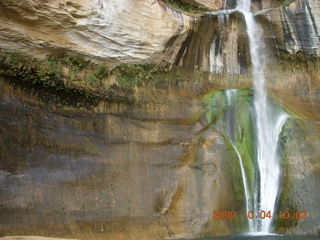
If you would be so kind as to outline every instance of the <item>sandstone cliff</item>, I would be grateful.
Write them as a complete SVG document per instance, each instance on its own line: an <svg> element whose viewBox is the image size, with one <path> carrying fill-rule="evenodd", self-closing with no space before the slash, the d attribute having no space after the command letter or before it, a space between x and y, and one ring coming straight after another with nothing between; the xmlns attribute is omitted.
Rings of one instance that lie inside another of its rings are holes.
<svg viewBox="0 0 320 240"><path fill-rule="evenodd" d="M217 117L216 106L224 112L224 103L211 98L219 89L234 88L248 88L252 87L251 64L245 23L241 13L232 9L236 1L184 0L190 4L215 10L229 9L198 14L187 14L161 1L107 0L78 1L58 0L27 0L23 1L1 0L0 5L0 49L17 51L43 58L57 52L79 55L114 66L123 63L162 63L170 65L172 72L181 74L165 79L169 84L144 88L133 87L124 94L133 98L135 103L100 101L92 101L90 107L81 103L74 92L65 94L45 88L30 89L24 85L13 88L12 79L3 78L0 82L0 118L1 122L0 155L2 160L0 171L0 235L24 234L55 236L58 231L60 236L83 239L122 239L187 238L229 234L241 232L242 222L210 221L211 211L227 209L243 210L244 202L240 182L229 173L238 160L227 142L220 124L226 121L219 111L219 125L213 125ZM288 129L291 140L287 142L290 153L286 164L287 174L298 187L292 190L300 210L314 211L320 193L313 191L319 183L318 177L320 173L318 144L320 71L318 58L320 53L319 32L320 21L319 2L315 0L297 0L286 7L281 0L256 0L253 7L264 34L268 51L267 85L274 101L291 113L299 130ZM300 225L295 222L279 228L279 232L316 233L319 213ZM106 85L117 84L113 75L104 80ZM76 76L85 76L91 68L80 69ZM250 105L251 92L241 95ZM129 70L131 79L142 72ZM302 201L304 193L308 200ZM297 172L296 166L303 166Z"/></svg>
<svg viewBox="0 0 320 240"><path fill-rule="evenodd" d="M82 1L62 1L58 0L52 1L39 1L35 0L17 1L5 0L0 2L0 48L18 50L36 56L46 55L60 50L104 60L110 63L129 62L154 62L158 63L164 60L171 61L185 37L192 24L193 18L154 0L138 1L117 0L111 1L102 0Z"/></svg>
<svg viewBox="0 0 320 240"><path fill-rule="evenodd" d="M198 35L205 38L200 40L199 50L194 49L191 51L202 51L199 61L200 69L211 72L215 69L220 73L223 64L226 71L236 73L243 72L240 66L246 61L245 50L243 19L233 17L237 13L213 13L194 16L188 15L161 2L152 0L135 2L135 1L122 0L121 4L117 1L96 0L92 1L38 1L34 0L22 1L15 1L5 0L0 3L1 19L0 48L18 50L36 56L42 56L59 51L64 51L102 60L111 64L123 62L132 63L152 62L157 63L163 62L170 63L181 61L176 59L179 50L185 52L180 54L196 55L186 51L186 47L194 46L195 36L190 37L186 40L187 35ZM263 23L266 35L275 52L283 50L292 54L302 51L308 54L320 54L319 45L319 2L298 0L288 6L283 6L276 8L268 8L280 5L278 1L270 2L269 6L265 1L258 2L262 8L269 9L257 14ZM211 61L213 66L209 69L210 62L209 55L210 49L218 54ZM208 0L208 3L220 6L226 4ZM230 25L227 19L231 19Z"/></svg>

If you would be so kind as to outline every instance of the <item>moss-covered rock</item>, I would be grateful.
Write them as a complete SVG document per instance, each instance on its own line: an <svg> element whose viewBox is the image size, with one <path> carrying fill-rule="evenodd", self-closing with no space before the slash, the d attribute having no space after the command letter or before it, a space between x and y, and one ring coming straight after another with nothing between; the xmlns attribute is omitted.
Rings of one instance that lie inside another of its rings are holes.
<svg viewBox="0 0 320 240"><path fill-rule="evenodd" d="M18 52L6 51L0 52L0 75L12 79L17 83L22 82L35 86L39 86L60 91L70 92L74 92L94 98L99 99L104 99L114 101L130 101L130 89L137 87L154 87L159 88L167 87L173 82L179 81L181 78L177 75L170 72L168 68L151 64L127 65L121 65L111 69L108 65L95 63L83 58L64 54L51 56L45 59L40 59L29 57Z"/></svg>
<svg viewBox="0 0 320 240"><path fill-rule="evenodd" d="M209 11L209 9L202 6L202 7L189 4L185 1L181 0L167 0L168 3L175 8L176 8L185 12L193 14L201 13L207 11Z"/></svg>

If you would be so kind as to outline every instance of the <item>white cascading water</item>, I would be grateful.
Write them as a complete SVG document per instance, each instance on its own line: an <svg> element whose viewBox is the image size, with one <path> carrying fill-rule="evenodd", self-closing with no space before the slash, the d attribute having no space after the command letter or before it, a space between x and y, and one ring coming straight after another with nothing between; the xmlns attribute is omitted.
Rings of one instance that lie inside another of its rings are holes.
<svg viewBox="0 0 320 240"><path fill-rule="evenodd" d="M264 72L265 64L265 55L263 52L264 47L263 32L258 26L251 11L251 0L238 0L237 6L237 10L243 13L246 23L249 42L252 66L252 72L254 88L254 106L256 115L257 157L258 167L260 176L259 181L259 186L255 186L254 210L256 216L261 211L271 211L272 215L274 214L275 204L279 189L280 171L279 157L277 152L278 140L280 134L283 126L287 119L287 115L282 113L272 117L265 87L265 76ZM254 220L254 232L261 233L269 233L271 225L272 219L266 218L264 219Z"/></svg>

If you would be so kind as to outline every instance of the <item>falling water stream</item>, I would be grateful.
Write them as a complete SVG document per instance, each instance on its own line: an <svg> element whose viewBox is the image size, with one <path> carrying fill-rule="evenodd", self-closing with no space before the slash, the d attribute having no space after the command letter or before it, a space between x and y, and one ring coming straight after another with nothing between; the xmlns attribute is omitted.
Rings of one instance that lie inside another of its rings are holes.
<svg viewBox="0 0 320 240"><path fill-rule="evenodd" d="M252 208L252 203L250 195L248 180L246 175L245 166L242 157L237 148L235 144L235 140L233 134L233 129L231 128L233 125L231 122L234 117L232 115L233 111L232 107L232 103L237 99L238 95L238 91L234 89L227 89L229 90L225 90L226 99L228 108L227 117L227 121L230 121L227 123L228 127L227 131L230 141L231 145L233 149L236 153L238 158L241 171L243 188L244 190L246 205L246 210L247 212L251 210ZM250 218L249 220L248 218L249 232L253 232L253 222Z"/></svg>
<svg viewBox="0 0 320 240"><path fill-rule="evenodd" d="M250 51L252 67L252 71L254 90L254 103L255 115L256 137L257 160L259 176L255 182L254 193L254 210L256 216L261 211L274 213L275 206L279 188L280 172L279 156L277 152L279 135L288 116L284 113L272 114L270 105L268 102L267 94L265 86L265 54L263 51L264 47L263 34L262 30L255 21L251 9L251 0L238 0L237 6L237 10L243 13L246 22L248 39L249 39ZM254 220L253 229L248 229L252 232L262 233L269 233L271 230L271 225L272 219L267 218L263 219L258 218Z"/></svg>

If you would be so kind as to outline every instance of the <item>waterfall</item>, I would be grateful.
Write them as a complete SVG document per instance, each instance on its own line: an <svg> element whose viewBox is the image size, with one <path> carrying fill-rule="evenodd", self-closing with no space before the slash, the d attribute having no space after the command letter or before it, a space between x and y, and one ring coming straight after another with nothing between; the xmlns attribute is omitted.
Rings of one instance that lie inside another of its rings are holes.
<svg viewBox="0 0 320 240"><path fill-rule="evenodd" d="M265 76L264 72L265 68L265 54L263 51L264 48L263 33L255 21L251 9L251 0L238 0L237 6L237 10L243 13L246 23L249 42L252 67L252 71L254 90L254 103L255 115L257 160L259 176L255 183L254 198L254 210L256 217L261 210L266 212L270 211L273 217L279 187L280 171L279 157L277 152L278 140L280 134L283 126L287 118L287 114L282 113L272 117L270 105L268 102L265 86ZM254 231L260 233L269 233L270 231L272 219L267 218L263 219L255 218L254 225Z"/></svg>

